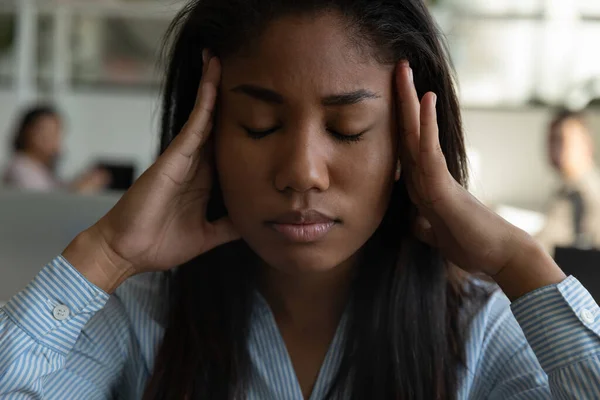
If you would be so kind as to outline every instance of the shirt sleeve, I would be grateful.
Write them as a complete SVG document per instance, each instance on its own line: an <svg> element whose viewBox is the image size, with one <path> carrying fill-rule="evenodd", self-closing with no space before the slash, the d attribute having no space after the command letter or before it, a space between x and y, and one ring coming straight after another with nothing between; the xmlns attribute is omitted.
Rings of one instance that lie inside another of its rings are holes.
<svg viewBox="0 0 600 400"><path fill-rule="evenodd" d="M46 266L25 289L13 297L0 311L0 398L13 400L37 398L52 399L108 399L118 380L120 372L125 362L126 351L121 343L127 342L127 318L122 306L115 297L111 297L88 281L62 257L58 257Z"/></svg>
<svg viewBox="0 0 600 400"><path fill-rule="evenodd" d="M485 398L497 400L544 400L549 399L568 400L600 399L600 313L597 305L585 288L573 277L569 277L562 283L538 289L520 298L511 305L512 312L518 325L508 320L492 333L496 351L484 355L489 391Z"/></svg>
<svg viewBox="0 0 600 400"><path fill-rule="evenodd" d="M526 295L512 304L511 308L542 368L548 376L549 386L554 399L600 399L600 309L588 291L581 285L577 279L571 276L559 284L541 288Z"/></svg>

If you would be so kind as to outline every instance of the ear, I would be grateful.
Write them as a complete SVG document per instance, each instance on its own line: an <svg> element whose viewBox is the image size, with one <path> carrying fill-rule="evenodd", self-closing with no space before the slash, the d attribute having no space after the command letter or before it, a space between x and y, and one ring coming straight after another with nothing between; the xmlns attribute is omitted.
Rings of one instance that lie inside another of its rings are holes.
<svg viewBox="0 0 600 400"><path fill-rule="evenodd" d="M402 169L401 164L399 159L398 158L396 165L395 176L395 180L396 182L400 180L401 173Z"/></svg>

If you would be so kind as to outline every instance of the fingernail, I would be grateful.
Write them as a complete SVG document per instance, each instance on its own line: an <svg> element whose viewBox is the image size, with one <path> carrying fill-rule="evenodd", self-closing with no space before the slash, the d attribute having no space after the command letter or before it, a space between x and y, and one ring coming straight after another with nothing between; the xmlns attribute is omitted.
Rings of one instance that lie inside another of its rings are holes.
<svg viewBox="0 0 600 400"><path fill-rule="evenodd" d="M414 80L412 67L411 69L409 66L408 71L409 69L408 75L411 82L415 81Z"/></svg>
<svg viewBox="0 0 600 400"><path fill-rule="evenodd" d="M436 106L437 100L437 96L434 92L433 94L432 103L434 109Z"/></svg>
<svg viewBox="0 0 600 400"><path fill-rule="evenodd" d="M202 54L202 59L204 64L206 64L208 60L208 49L203 49Z"/></svg>

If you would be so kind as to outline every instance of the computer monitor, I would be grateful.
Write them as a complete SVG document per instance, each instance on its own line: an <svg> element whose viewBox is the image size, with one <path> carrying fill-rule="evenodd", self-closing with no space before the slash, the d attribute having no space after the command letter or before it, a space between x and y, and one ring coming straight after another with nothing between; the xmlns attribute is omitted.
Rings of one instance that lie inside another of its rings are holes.
<svg viewBox="0 0 600 400"><path fill-rule="evenodd" d="M585 250L569 247L556 247L554 258L556 262L567 275L572 275L582 283L590 293L597 303L600 303L600 250Z"/></svg>
<svg viewBox="0 0 600 400"><path fill-rule="evenodd" d="M130 188L134 181L135 175L135 168L134 164L103 161L97 164L98 168L105 170L111 175L111 182L108 189L119 191L125 191Z"/></svg>

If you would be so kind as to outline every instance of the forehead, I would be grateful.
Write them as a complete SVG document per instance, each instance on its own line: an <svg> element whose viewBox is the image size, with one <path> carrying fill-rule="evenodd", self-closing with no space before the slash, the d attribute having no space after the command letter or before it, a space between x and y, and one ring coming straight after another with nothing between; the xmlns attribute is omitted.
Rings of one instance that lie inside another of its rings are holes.
<svg viewBox="0 0 600 400"><path fill-rule="evenodd" d="M256 83L278 91L286 97L314 95L322 96L364 88L370 88L385 97L391 89L393 65L383 65L376 61L372 55L373 51L367 44L358 44L351 29L340 16L333 12L316 15L289 16L277 19L268 26L258 40L239 54L223 60L223 85L227 87L243 83Z"/></svg>
<svg viewBox="0 0 600 400"><path fill-rule="evenodd" d="M33 127L54 127L59 125L60 121L57 116L50 114L45 114L36 118L31 125Z"/></svg>
<svg viewBox="0 0 600 400"><path fill-rule="evenodd" d="M552 137L561 138L575 135L576 136L587 135L587 129L584 123L578 119L572 118L568 118L563 121L555 127L552 131Z"/></svg>

